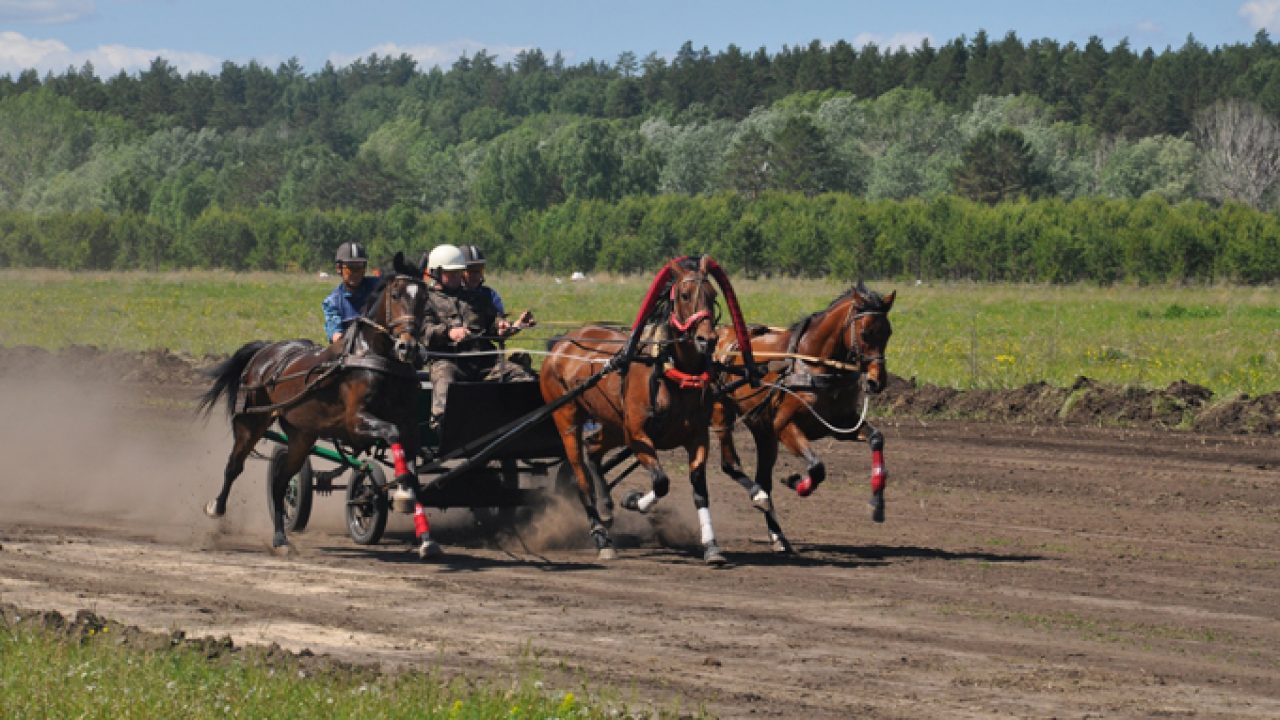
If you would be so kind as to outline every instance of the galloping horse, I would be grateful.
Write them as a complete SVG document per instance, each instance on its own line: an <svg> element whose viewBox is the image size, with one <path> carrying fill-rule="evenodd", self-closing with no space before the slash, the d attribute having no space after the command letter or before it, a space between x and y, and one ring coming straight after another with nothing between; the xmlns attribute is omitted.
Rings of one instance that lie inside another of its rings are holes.
<svg viewBox="0 0 1280 720"><path fill-rule="evenodd" d="M884 353L892 332L888 316L897 293L882 296L860 283L834 299L826 309L809 315L787 329L760 329L750 336L749 347L756 359L777 358L768 364L760 388L740 386L716 405L712 428L721 446L722 470L746 489L756 507L764 512L774 551L791 553L791 547L775 517L771 500L773 468L776 462L779 441L809 464L805 475L794 474L782 482L802 496L809 496L825 478L825 466L809 443L824 436L867 440L872 451L872 520L884 521L885 508L883 492L887 475L883 461L883 434L867 423L858 406L870 394L878 393L888 380ZM734 416L740 416L755 440L757 451L756 477L753 481L743 472L731 433ZM721 332L716 358L722 361L742 351L741 335L727 327Z"/></svg>
<svg viewBox="0 0 1280 720"><path fill-rule="evenodd" d="M684 448L689 457L690 478L701 529L704 561L712 565L727 562L715 541L706 486L706 464L709 441L708 427L713 399L711 360L716 343L716 291L708 280L714 277L725 293L736 327L745 331L732 289L723 273L710 257L672 259L654 280L629 336L619 330L593 325L570 332L553 345L539 377L544 401L550 404L585 383L601 366L615 363L621 372L606 375L598 384L552 414L564 444L600 560L617 557L607 527L612 518L599 513L595 488L584 462L598 466L606 450L626 446L651 475L651 490L647 493L633 492L624 498L623 507L645 513L669 490L669 478L657 460L657 450ZM590 420L601 426L584 444L583 427ZM636 355L635 351L640 344L647 350Z"/></svg>
<svg viewBox="0 0 1280 720"><path fill-rule="evenodd" d="M405 263L401 253L393 260L394 273L387 273L367 303L362 316L349 327L343 340L322 349L308 340L248 343L207 373L215 380L210 390L202 395L199 406L206 414L224 393L235 441L226 465L220 494L206 505L206 514L215 518L224 515L231 486L243 469L245 459L275 420L289 438L285 462L274 465L270 496L274 535L271 547L279 553L291 550L284 529L283 500L291 477L299 471L316 440L323 438L346 444L356 453L381 440L389 445L396 465L397 481L410 489L418 486L410 465L419 448L415 398L419 388L414 366L427 293L421 270Z"/></svg>

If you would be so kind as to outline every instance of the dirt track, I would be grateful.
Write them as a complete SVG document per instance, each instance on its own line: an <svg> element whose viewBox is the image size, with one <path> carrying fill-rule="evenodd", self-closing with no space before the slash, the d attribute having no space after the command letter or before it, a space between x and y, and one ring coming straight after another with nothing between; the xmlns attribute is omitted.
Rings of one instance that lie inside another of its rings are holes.
<svg viewBox="0 0 1280 720"><path fill-rule="evenodd" d="M0 503L0 602L68 612L83 608L157 631L176 628L359 660L496 677L529 663L570 687L580 678L667 706L676 695L726 717L1280 717L1280 439L1147 431L911 421L884 424L890 473L888 523L875 526L864 511L869 457L864 447L822 443L833 477L807 500L780 491L776 502L799 556L776 557L764 542L763 524L737 486L713 472L713 506L719 538L733 565L718 571L700 563L687 484L678 481L656 517L623 517L621 560L597 565L577 508L559 508L500 541L475 530L462 510L434 517L448 558L425 566L408 552L405 518L395 518L387 539L376 548L358 548L341 534L337 498L319 502L311 530L294 538L300 554L284 561L268 554L261 461L250 465L223 522L206 521L198 510L214 492L228 445L223 419L193 425L185 407L192 387L178 382L139 400L110 387L19 382L3 380L4 501Z"/></svg>

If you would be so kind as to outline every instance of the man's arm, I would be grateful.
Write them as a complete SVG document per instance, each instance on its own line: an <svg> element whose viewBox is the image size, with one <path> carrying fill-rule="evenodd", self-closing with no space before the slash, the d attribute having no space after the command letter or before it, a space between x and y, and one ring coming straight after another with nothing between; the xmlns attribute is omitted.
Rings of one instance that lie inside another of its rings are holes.
<svg viewBox="0 0 1280 720"><path fill-rule="evenodd" d="M342 337L342 319L333 295L331 294L322 301L322 309L324 320L324 329L326 339L331 342L337 342Z"/></svg>

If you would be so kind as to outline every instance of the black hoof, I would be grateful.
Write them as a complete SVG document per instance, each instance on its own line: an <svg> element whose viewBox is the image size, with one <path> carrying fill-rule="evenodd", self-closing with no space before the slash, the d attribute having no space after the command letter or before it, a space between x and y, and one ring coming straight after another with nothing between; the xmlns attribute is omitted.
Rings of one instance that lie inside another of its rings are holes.
<svg viewBox="0 0 1280 720"><path fill-rule="evenodd" d="M632 491L625 496L621 502L622 507L625 509L637 512L643 512L639 505L639 500L643 497L643 493L636 491Z"/></svg>
<svg viewBox="0 0 1280 720"><path fill-rule="evenodd" d="M704 562L708 565L718 566L728 564L727 558L725 557L716 543L712 542L704 546Z"/></svg>
<svg viewBox="0 0 1280 720"><path fill-rule="evenodd" d="M879 495L874 495L869 503L871 510L871 519L877 523L883 523L885 520L885 503L883 497Z"/></svg>

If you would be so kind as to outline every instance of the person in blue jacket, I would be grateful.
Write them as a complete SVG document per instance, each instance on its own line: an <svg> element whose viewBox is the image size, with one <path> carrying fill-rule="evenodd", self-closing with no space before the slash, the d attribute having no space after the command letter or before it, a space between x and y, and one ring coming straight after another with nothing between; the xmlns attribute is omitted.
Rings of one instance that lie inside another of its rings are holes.
<svg viewBox="0 0 1280 720"><path fill-rule="evenodd" d="M360 314L365 303L378 283L378 278L366 276L368 261L367 249L357 242L343 242L335 253L335 269L342 281L322 302L325 336L332 344L341 341L347 328Z"/></svg>

